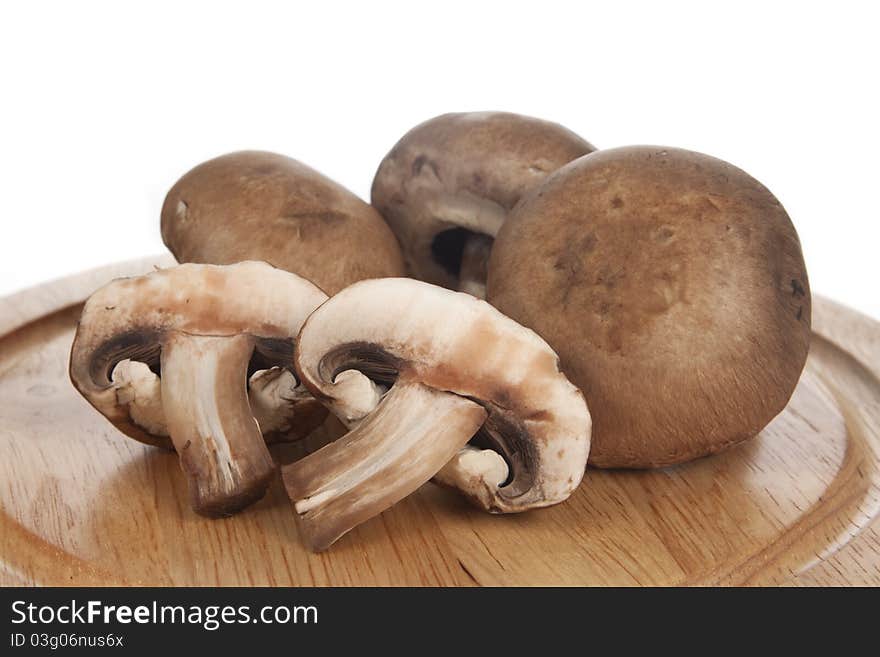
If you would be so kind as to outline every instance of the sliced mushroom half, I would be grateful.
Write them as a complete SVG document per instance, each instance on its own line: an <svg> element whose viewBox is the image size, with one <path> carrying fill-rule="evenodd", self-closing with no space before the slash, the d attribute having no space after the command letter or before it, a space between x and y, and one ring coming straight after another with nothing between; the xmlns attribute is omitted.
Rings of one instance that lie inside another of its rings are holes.
<svg viewBox="0 0 880 657"><path fill-rule="evenodd" d="M182 265L135 278L115 280L93 294L85 304L71 351L70 377L77 390L121 431L142 442L176 449L188 481L193 509L207 516L229 515L262 497L276 468L262 433L285 440L302 437L322 421L327 412L303 390L291 370L295 338L309 313L328 298L319 288L302 278L260 262L245 262L228 266Z"/></svg>
<svg viewBox="0 0 880 657"><path fill-rule="evenodd" d="M589 450L590 418L583 396L559 370L557 356L538 335L514 322L482 300L411 279L379 279L355 283L326 302L307 320L300 335L296 359L298 376L313 395L352 428L348 435L282 470L284 481L295 508L303 538L314 549L324 549L349 530L400 500L437 474L438 481L458 489L476 505L492 513L509 513L554 504L567 498L582 480Z"/></svg>

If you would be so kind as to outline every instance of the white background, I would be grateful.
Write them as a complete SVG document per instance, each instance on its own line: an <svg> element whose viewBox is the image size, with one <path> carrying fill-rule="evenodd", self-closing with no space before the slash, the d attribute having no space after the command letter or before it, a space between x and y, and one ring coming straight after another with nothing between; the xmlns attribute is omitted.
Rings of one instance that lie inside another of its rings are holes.
<svg viewBox="0 0 880 657"><path fill-rule="evenodd" d="M876 3L833 2L823 8L803 2L648 3L454 2L427 3L144 3L140 8L121 2L5 3L0 11L0 212L0 294L107 262L162 252L158 217L164 194L181 174L204 159L239 148L269 149L294 156L338 180L366 199L377 163L400 136L418 122L447 111L503 109L559 121L600 147L645 143L685 147L728 159L762 181L782 200L800 233L813 289L880 318L877 197L880 186L880 41Z"/></svg>

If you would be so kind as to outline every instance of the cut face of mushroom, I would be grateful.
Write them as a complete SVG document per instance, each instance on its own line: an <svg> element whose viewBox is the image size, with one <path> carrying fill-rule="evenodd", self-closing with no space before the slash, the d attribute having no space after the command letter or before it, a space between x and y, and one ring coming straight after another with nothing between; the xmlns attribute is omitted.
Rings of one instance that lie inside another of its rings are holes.
<svg viewBox="0 0 880 657"><path fill-rule="evenodd" d="M439 481L456 488L482 509L498 513L517 512L566 500L582 479L589 449L590 417L582 395L559 371L557 356L540 337L474 297L410 279L385 279L358 282L334 296L309 317L300 335L296 359L298 375L309 390L353 430L339 440L283 469L283 479L296 510L302 536L313 549L324 549L350 529L386 509L440 472Z"/></svg>
<svg viewBox="0 0 880 657"><path fill-rule="evenodd" d="M404 275L403 261L395 236L376 210L340 185L296 160L270 152L244 151L225 155L200 164L182 177L167 194L161 213L161 228L164 241L179 262L227 264L248 260L261 260L304 277L331 295L350 283L367 278Z"/></svg>
<svg viewBox="0 0 880 657"><path fill-rule="evenodd" d="M560 125L521 115L497 112L473 112L442 115L419 125L404 136L381 162L372 186L371 202L386 219L400 242L408 268L416 278L481 297L485 296L486 266L493 239L508 214L523 194L559 167L595 149L592 145Z"/></svg>
<svg viewBox="0 0 880 657"><path fill-rule="evenodd" d="M145 443L175 448L187 478L194 510L208 516L227 515L262 497L276 468L267 449L263 433L282 439L298 439L323 421L326 413L302 388L291 371L295 338L308 315L328 297L307 280L259 262L245 262L230 266L182 265L135 278L115 280L93 294L85 304L71 351L70 378L80 393L124 433Z"/></svg>
<svg viewBox="0 0 880 657"><path fill-rule="evenodd" d="M766 188L743 171L721 160L689 151L656 147L629 147L596 152L563 167L521 201L498 235L489 261L488 300L500 310L539 333L560 355L563 371L585 393L595 424L590 462L602 467L652 467L677 463L721 450L757 434L787 404L803 368L810 343L810 288L797 234L781 204Z"/></svg>

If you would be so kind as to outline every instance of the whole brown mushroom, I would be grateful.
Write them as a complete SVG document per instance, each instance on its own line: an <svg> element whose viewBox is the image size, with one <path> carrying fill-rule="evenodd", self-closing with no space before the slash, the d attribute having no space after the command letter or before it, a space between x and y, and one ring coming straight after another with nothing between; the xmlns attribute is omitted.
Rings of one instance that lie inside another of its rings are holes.
<svg viewBox="0 0 880 657"><path fill-rule="evenodd" d="M309 279L330 295L361 279L403 275L403 261L396 239L384 220L372 207L338 184L300 162L278 154L258 151L242 151L221 156L199 165L183 176L168 192L161 213L161 228L163 240L179 262L226 264L249 260L260 260Z"/></svg>
<svg viewBox="0 0 880 657"><path fill-rule="evenodd" d="M508 214L524 193L562 165L595 149L592 145L560 125L526 116L501 112L447 113L420 124L408 132L383 159L373 182L371 200L397 235L410 273L418 279L484 297L487 262L493 239Z"/></svg>
<svg viewBox="0 0 880 657"><path fill-rule="evenodd" d="M590 463L604 467L652 467L677 463L715 452L754 436L785 407L796 385L809 349L811 308L810 290L798 236L782 205L766 188L743 171L721 160L686 150L641 146L607 150L583 157L557 171L520 203L497 235L489 267L488 298L499 310L539 333L559 353L564 373L583 390L593 415L594 429Z"/></svg>

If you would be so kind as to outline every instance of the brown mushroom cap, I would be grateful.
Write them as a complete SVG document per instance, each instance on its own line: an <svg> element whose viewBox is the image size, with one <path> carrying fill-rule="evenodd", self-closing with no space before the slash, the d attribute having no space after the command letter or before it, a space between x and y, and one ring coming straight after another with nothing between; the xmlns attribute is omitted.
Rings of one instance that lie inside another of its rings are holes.
<svg viewBox="0 0 880 657"><path fill-rule="evenodd" d="M180 262L227 264L248 260L260 260L307 278L329 294L361 279L403 275L403 262L396 239L379 214L370 206L340 185L296 160L270 152L244 151L221 156L199 165L183 176L166 195L161 214L161 229L164 242Z"/></svg>
<svg viewBox="0 0 880 657"><path fill-rule="evenodd" d="M604 467L651 467L677 463L721 450L757 434L787 404L803 368L810 343L810 290L797 233L783 207L764 186L736 167L707 155L669 148L638 146L596 152L563 167L520 203L499 233L490 260L487 298L503 312L537 331L559 353L563 370L584 393L593 415L594 429L590 463Z"/></svg>
<svg viewBox="0 0 880 657"><path fill-rule="evenodd" d="M206 515L228 515L262 496L276 468L266 447L257 415L262 411L248 399L248 370L263 370L252 400L270 408L277 402L277 411L303 430L293 437L300 437L319 424L326 414L306 393L298 394L299 384L289 370L292 365L295 338L308 315L328 297L309 281L261 262L244 262L227 266L185 264L143 276L113 281L95 292L85 304L71 350L70 377L75 387L91 404L124 433L143 442L176 449L186 473L195 510ZM124 380L117 377L120 366L143 363L138 370L127 368ZM285 367L288 385L273 391L284 382Z"/></svg>
<svg viewBox="0 0 880 657"><path fill-rule="evenodd" d="M322 549L357 524L377 514L441 471L440 481L462 491L473 503L490 512L507 513L555 504L567 498L582 480L590 443L590 417L582 395L559 370L557 356L539 336L506 317L483 300L410 279L396 278L358 282L331 298L310 316L299 336L296 369L306 387L345 422L356 426L346 437L283 469L286 487L298 513L301 530L314 548ZM472 437L477 445L464 448Z"/></svg>
<svg viewBox="0 0 880 657"><path fill-rule="evenodd" d="M491 242L509 212L524 193L562 165L595 149L592 145L558 124L516 114L497 112L448 113L427 121L410 130L383 159L373 181L371 201L385 218L398 238L409 270L416 278L450 288L471 291L459 280L469 275L461 270L471 262L476 283L485 283L485 265L479 258L486 258ZM470 236L484 236L483 244L472 254L466 253Z"/></svg>

